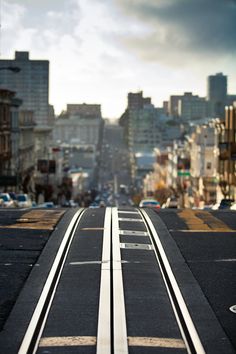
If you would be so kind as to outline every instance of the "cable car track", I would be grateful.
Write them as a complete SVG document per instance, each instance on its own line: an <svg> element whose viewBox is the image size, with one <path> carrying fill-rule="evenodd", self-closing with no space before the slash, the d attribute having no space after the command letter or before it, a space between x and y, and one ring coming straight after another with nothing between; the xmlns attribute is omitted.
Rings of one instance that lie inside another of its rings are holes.
<svg viewBox="0 0 236 354"><path fill-rule="evenodd" d="M94 260L94 264L101 262L101 279L100 283L97 334L90 342L96 344L96 354L128 354L130 346L146 345L144 353L148 353L148 347L154 346L155 338L149 338L148 344L143 344L145 340L148 340L148 334L146 339L129 335L129 326L127 325L126 298L123 277L123 263L127 261L122 258L122 252L120 239L121 235L129 234L130 236L141 237L148 237L151 245L143 247L154 252L172 308L177 323L183 340L184 346L179 339L175 341L180 348L184 348L188 354L206 354L204 349L172 271L161 242L148 214L144 209L135 209L124 211L114 208L106 208L105 213L103 231L103 243L102 248L101 261ZM86 210L79 210L74 216L71 221L59 249L28 327L20 347L18 354L32 354L37 353L38 347L45 327L47 322L47 318L57 289L66 259L72 243L75 232L82 218L85 214ZM129 224L130 230L120 227L124 223ZM140 225L135 231L135 227L130 226L140 224L144 228L140 231ZM163 338L158 338L160 344ZM130 249L127 247L126 252Z"/></svg>

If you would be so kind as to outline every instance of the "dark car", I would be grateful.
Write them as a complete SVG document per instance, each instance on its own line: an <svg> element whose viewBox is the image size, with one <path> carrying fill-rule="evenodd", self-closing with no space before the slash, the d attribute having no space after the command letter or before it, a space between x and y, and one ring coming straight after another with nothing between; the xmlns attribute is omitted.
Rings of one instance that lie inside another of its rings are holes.
<svg viewBox="0 0 236 354"><path fill-rule="evenodd" d="M219 209L230 209L230 208L233 204L234 203L234 199L222 199L219 206Z"/></svg>

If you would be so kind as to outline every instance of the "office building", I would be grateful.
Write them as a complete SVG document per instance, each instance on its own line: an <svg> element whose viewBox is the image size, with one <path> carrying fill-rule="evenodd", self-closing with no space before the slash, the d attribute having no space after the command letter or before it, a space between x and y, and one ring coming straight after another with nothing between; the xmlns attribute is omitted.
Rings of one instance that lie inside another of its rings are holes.
<svg viewBox="0 0 236 354"><path fill-rule="evenodd" d="M12 60L8 59L0 59L0 67L17 67L21 70L17 73L7 70L0 70L0 87L10 90L16 93L16 97L21 99L23 102L21 108L23 110L29 110L34 112L34 119L38 127L39 126L49 126L49 61L45 60L33 60L29 59L29 52L21 52L15 51L15 59Z"/></svg>
<svg viewBox="0 0 236 354"><path fill-rule="evenodd" d="M99 142L100 137L101 133L101 129L103 121L101 115L101 105L93 104L67 104L67 110L55 123L53 131L54 140L55 142L59 141L63 143L71 144L73 142L79 144L88 144L97 146Z"/></svg>
<svg viewBox="0 0 236 354"><path fill-rule="evenodd" d="M210 115L214 117L215 118L223 118L224 114L225 106L227 102L227 76L223 75L223 73L217 73L217 74L209 76L208 75L207 88L207 98L210 104Z"/></svg>
<svg viewBox="0 0 236 354"><path fill-rule="evenodd" d="M198 95L194 95L190 92L185 92L183 96L178 101L178 115L185 121L190 121L195 119L206 118L208 113L207 108L207 103L205 99L206 98L199 97Z"/></svg>
<svg viewBox="0 0 236 354"><path fill-rule="evenodd" d="M101 118L101 105L99 104L88 104L85 103L81 104L67 104L67 114L70 115L78 115L85 118Z"/></svg>

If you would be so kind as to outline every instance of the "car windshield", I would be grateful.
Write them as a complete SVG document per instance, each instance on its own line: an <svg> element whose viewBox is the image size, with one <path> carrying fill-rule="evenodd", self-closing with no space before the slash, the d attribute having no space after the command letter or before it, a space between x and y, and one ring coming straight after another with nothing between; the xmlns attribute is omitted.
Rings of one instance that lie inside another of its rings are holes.
<svg viewBox="0 0 236 354"><path fill-rule="evenodd" d="M23 202L27 200L26 196L24 195L19 195L18 194L17 199L19 202Z"/></svg>
<svg viewBox="0 0 236 354"><path fill-rule="evenodd" d="M159 205L159 203L155 201L147 201L143 202L143 205Z"/></svg>
<svg viewBox="0 0 236 354"><path fill-rule="evenodd" d="M10 201L9 197L6 195L1 195L0 198L1 199L5 202Z"/></svg>

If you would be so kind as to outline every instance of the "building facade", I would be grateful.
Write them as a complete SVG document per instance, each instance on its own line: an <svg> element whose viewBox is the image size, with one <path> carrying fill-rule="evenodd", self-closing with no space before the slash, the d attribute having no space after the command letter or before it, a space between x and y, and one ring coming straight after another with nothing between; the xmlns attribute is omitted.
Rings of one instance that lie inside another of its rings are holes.
<svg viewBox="0 0 236 354"><path fill-rule="evenodd" d="M227 103L227 76L223 75L223 73L216 73L218 74L208 76L207 85L207 98L209 102L210 106L210 115L215 118L224 118L224 110L225 106Z"/></svg>
<svg viewBox="0 0 236 354"><path fill-rule="evenodd" d="M190 121L195 119L206 118L208 114L207 103L205 99L205 98L194 95L190 92L185 92L181 99L178 100L178 115L185 121Z"/></svg>
<svg viewBox="0 0 236 354"><path fill-rule="evenodd" d="M195 204L198 204L201 199L207 205L216 203L218 196L218 157L219 153L218 144L218 136L217 123L214 119L206 125L200 126L196 126L195 130L196 131L192 133L190 141L191 171L191 180L193 191L193 196L195 200Z"/></svg>
<svg viewBox="0 0 236 354"><path fill-rule="evenodd" d="M225 109L225 120L221 124L220 128L219 143L219 166L220 184L222 192L225 197L236 198L236 136L236 105L232 106L227 106Z"/></svg>
<svg viewBox="0 0 236 354"><path fill-rule="evenodd" d="M34 111L35 123L40 126L45 126L49 125L49 61L45 60L33 60L29 59L29 52L21 52L15 51L15 59L11 60L9 59L0 59L0 67L16 67L21 70L16 74L8 70L0 70L0 87L8 89L16 92L16 97L21 99L23 102L21 108L23 110L29 110Z"/></svg>
<svg viewBox="0 0 236 354"><path fill-rule="evenodd" d="M11 108L12 100L14 96L14 92L8 90L0 89L0 188L1 190L7 186L7 178L9 181L11 174L11 158L12 154L11 135Z"/></svg>

